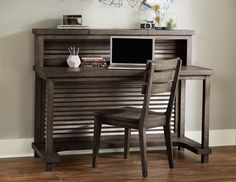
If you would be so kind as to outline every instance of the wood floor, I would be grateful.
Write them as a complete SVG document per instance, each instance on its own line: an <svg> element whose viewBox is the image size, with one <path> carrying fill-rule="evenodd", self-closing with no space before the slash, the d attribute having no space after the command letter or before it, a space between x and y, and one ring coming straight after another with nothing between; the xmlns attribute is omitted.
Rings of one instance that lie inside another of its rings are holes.
<svg viewBox="0 0 236 182"><path fill-rule="evenodd" d="M100 182L115 181L143 181L141 182L150 181L158 181L162 182L169 181L181 182L190 181L200 181L198 182L210 181L214 182L219 181L236 181L236 146L232 147L221 147L213 148L213 152L210 156L210 160L208 164L200 164L200 157L186 150L184 151L174 151L175 169L169 169L167 163L167 159L165 151L148 152L148 162L149 176L146 178L142 178L141 173L141 167L139 153L131 153L130 158L127 160L123 159L121 153L111 154L100 154L98 160L98 168L91 168L91 155L62 156L62 163L56 164L53 172L44 172L43 169L44 166L40 159L35 159L32 157L18 158L4 159L0 159L0 182L9 182L7 181L16 182L25 182L29 181L36 182L91 182L96 181Z"/></svg>

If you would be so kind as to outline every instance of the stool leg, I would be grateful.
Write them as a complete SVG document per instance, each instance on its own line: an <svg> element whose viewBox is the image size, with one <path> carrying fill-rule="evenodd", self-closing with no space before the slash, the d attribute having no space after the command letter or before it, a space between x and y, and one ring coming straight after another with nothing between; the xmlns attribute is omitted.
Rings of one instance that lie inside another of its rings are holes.
<svg viewBox="0 0 236 182"><path fill-rule="evenodd" d="M125 132L124 145L124 159L128 159L129 155L130 143L131 129L129 128L125 128Z"/></svg>
<svg viewBox="0 0 236 182"><path fill-rule="evenodd" d="M96 159L99 152L100 141L101 131L101 123L99 123L97 116L95 119L94 130L94 134L93 149L93 154L92 163L92 167L95 168L97 166Z"/></svg>

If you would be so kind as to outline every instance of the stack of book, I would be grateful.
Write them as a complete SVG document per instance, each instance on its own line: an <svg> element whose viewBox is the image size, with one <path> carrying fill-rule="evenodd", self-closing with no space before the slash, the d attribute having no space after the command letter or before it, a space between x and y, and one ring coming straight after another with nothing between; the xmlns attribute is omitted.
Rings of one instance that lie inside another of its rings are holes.
<svg viewBox="0 0 236 182"><path fill-rule="evenodd" d="M59 25L58 24L57 29L88 29L89 27L88 26L78 25Z"/></svg>
<svg viewBox="0 0 236 182"><path fill-rule="evenodd" d="M106 67L107 65L106 60L102 57L82 57L81 67Z"/></svg>

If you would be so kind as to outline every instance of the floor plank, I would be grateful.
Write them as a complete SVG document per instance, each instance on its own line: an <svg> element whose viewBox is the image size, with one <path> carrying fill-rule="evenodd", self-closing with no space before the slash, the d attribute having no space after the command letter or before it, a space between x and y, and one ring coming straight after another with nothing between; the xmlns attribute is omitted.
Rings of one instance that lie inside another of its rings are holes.
<svg viewBox="0 0 236 182"><path fill-rule="evenodd" d="M44 164L40 159L31 157L17 158L0 159L0 182L25 182L29 181L36 182L91 182L95 181L99 182L110 181L138 181L143 182L162 181L188 182L192 181L199 182L208 181L212 182L221 181L236 181L236 146L229 147L219 147L213 148L213 152L210 156L209 164L200 164L200 156L194 154L186 150L182 151L174 151L175 169L168 169L167 157L164 151L156 151L148 152L148 164L149 176L146 178L142 178L141 173L141 164L138 152L132 152L128 160L123 159L123 155L121 153L105 154L100 154L98 160L98 167L95 169L91 167L91 155L84 155L62 156L62 162L55 165L53 172L44 172Z"/></svg>

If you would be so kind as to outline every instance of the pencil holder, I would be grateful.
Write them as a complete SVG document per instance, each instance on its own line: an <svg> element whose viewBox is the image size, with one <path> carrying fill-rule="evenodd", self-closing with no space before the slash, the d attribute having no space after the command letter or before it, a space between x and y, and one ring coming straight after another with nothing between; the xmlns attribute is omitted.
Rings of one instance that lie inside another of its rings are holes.
<svg viewBox="0 0 236 182"><path fill-rule="evenodd" d="M78 55L69 55L67 59L67 65L68 63L69 67L76 68L80 66L81 62L81 61Z"/></svg>
<svg viewBox="0 0 236 182"><path fill-rule="evenodd" d="M69 67L76 68L80 66L81 62L81 61L78 55L79 53L80 48L76 48L75 46L71 46L73 47L69 47L68 50L70 54L67 59L67 65L68 63Z"/></svg>

